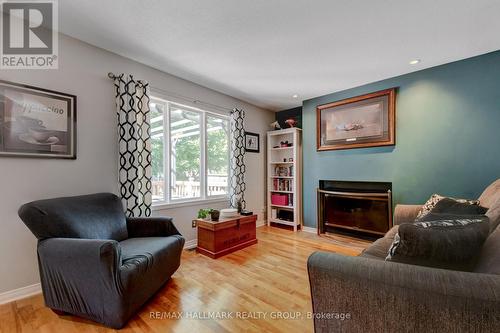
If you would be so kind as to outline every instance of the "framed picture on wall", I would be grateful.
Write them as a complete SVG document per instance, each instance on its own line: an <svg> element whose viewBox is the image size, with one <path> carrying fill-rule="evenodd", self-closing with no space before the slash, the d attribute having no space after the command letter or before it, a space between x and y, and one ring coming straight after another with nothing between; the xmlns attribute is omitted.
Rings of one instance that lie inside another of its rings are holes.
<svg viewBox="0 0 500 333"><path fill-rule="evenodd" d="M32 157L76 159L76 96L55 91L0 80L0 156Z"/></svg>
<svg viewBox="0 0 500 333"><path fill-rule="evenodd" d="M246 152L248 152L259 153L260 149L260 135L257 133L245 132L245 148Z"/></svg>
<svg viewBox="0 0 500 333"><path fill-rule="evenodd" d="M317 150L320 151L395 145L395 102L396 88L385 90L317 106Z"/></svg>

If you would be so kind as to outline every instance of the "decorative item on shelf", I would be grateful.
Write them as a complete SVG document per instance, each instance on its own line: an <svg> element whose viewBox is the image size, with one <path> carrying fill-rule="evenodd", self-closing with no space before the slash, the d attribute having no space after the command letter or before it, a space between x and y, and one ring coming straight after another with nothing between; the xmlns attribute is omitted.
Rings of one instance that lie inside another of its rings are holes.
<svg viewBox="0 0 500 333"><path fill-rule="evenodd" d="M42 157L47 158L76 159L76 96L46 89L0 80L0 156Z"/></svg>
<svg viewBox="0 0 500 333"><path fill-rule="evenodd" d="M283 158L283 162L287 162L287 158Z"/></svg>
<svg viewBox="0 0 500 333"><path fill-rule="evenodd" d="M291 156L289 159L288 157L288 162L293 162L293 158Z"/></svg>
<svg viewBox="0 0 500 333"><path fill-rule="evenodd" d="M395 145L395 103L396 89L392 88L323 105L317 107L317 151L383 146Z"/></svg>
<svg viewBox="0 0 500 333"><path fill-rule="evenodd" d="M287 201L289 200L288 196L284 194L274 193L271 196L271 202L273 205L284 206L288 206L289 202Z"/></svg>
<svg viewBox="0 0 500 333"><path fill-rule="evenodd" d="M280 147L284 148L288 147L292 147L293 145L293 143L289 143L288 141L281 141L280 143Z"/></svg>
<svg viewBox="0 0 500 333"><path fill-rule="evenodd" d="M292 175L293 167L292 165L290 168L289 168L281 166L277 166L274 171L274 176L281 177L287 177Z"/></svg>
<svg viewBox="0 0 500 333"><path fill-rule="evenodd" d="M292 211L284 210L279 210L277 218L280 220L292 222L294 221L293 213Z"/></svg>
<svg viewBox="0 0 500 333"><path fill-rule="evenodd" d="M272 130L280 130L281 128L281 127L278 121L276 121L272 123L271 122L270 126Z"/></svg>
<svg viewBox="0 0 500 333"><path fill-rule="evenodd" d="M289 126L290 128L297 127L298 122L297 121L297 120L293 118L288 118L290 119L285 120L285 124Z"/></svg>
<svg viewBox="0 0 500 333"><path fill-rule="evenodd" d="M254 214L252 213L254 212L246 210L242 210L241 213L241 215L245 216L249 216Z"/></svg>
<svg viewBox="0 0 500 333"><path fill-rule="evenodd" d="M219 210L213 209L211 209L210 214L211 220L214 221L218 221L219 219L220 214Z"/></svg>
<svg viewBox="0 0 500 333"><path fill-rule="evenodd" d="M260 135L257 133L245 132L245 146L246 152L260 153Z"/></svg>
<svg viewBox="0 0 500 333"><path fill-rule="evenodd" d="M238 216L238 212L237 209L233 208L228 208L224 209L221 209L220 212L220 217L221 219L225 219L229 218L236 217Z"/></svg>

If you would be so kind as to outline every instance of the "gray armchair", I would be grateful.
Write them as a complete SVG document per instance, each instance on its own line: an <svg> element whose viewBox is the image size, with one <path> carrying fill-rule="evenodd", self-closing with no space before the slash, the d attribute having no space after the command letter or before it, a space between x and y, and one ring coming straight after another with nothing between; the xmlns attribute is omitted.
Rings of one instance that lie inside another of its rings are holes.
<svg viewBox="0 0 500 333"><path fill-rule="evenodd" d="M38 255L41 284L46 305L57 312L65 312L95 321L114 328L122 328L131 316L159 289L165 284L180 265L180 257L185 241L173 224L171 218L126 218L123 211L121 200L115 195L108 193L36 201L23 205L19 210L19 216L38 239Z"/></svg>

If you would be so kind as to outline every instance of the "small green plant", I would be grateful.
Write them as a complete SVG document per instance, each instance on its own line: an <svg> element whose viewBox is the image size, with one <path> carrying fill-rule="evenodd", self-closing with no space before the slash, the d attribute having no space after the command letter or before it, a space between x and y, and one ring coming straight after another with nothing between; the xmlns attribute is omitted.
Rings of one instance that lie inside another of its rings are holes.
<svg viewBox="0 0 500 333"><path fill-rule="evenodd" d="M209 216L212 211L211 207L206 209L200 209L198 212L198 218L203 219L208 218L206 217L210 217Z"/></svg>

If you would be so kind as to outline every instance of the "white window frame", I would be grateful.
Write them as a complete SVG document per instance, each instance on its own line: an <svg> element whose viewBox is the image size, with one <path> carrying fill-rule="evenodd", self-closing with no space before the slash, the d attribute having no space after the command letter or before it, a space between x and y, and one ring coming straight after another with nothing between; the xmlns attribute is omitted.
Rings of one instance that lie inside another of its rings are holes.
<svg viewBox="0 0 500 333"><path fill-rule="evenodd" d="M229 187L226 195L208 195L208 189L207 148L208 144L207 135L207 116L214 118L218 118L227 121L229 126L229 116L218 113L205 110L169 100L153 93L150 98L151 102L158 101L165 105L163 120L164 159L163 163L164 181L164 201L154 201L152 204L154 210L160 210L166 208L189 206L228 201L229 199ZM172 199L170 186L172 183L171 160L171 137L170 133L171 113L171 104L178 105L181 109L187 109L188 111L200 114L200 192L200 196L195 198L186 198ZM231 144L229 130L227 134L228 150L228 187L229 185L229 174L230 168L229 153Z"/></svg>

